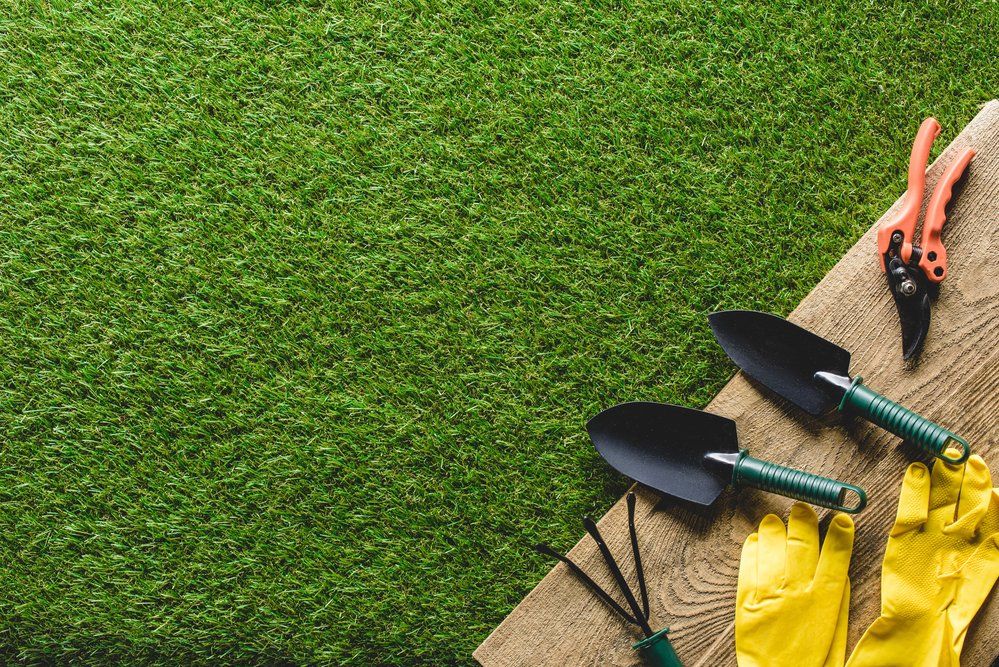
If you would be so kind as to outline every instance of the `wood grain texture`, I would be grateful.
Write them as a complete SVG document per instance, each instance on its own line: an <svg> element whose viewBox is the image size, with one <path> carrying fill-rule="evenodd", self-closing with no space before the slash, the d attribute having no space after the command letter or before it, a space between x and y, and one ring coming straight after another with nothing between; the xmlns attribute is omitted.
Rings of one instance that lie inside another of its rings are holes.
<svg viewBox="0 0 999 667"><path fill-rule="evenodd" d="M897 316L876 258L875 224L799 305L789 318L853 351L852 373L861 373L869 386L967 437L999 478L999 193L999 100L986 106L930 167L924 203L940 175L961 148L971 145L978 151L944 230L951 270L934 305L930 332L918 366L903 367ZM650 591L653 627L669 626L676 650L686 666L734 666L734 602L741 543L767 512L786 517L791 500L749 489L726 492L709 511L698 512L640 489L637 521ZM856 483L866 488L872 501L857 518L857 534L851 569L850 649L880 609L880 568L904 470L919 454L894 436L865 422L834 417L816 422L738 375L710 403L708 410L737 420L741 443L759 457ZM640 665L630 646L638 637L591 595L559 563L473 653L484 667L524 665ZM988 666L999 653L999 595L994 592L970 630L962 663L969 667ZM621 499L598 523L612 551L629 553L625 502ZM590 573L603 573L596 547L587 538L575 546L570 554ZM830 514L820 510L823 532ZM609 578L594 577L603 585L613 586Z"/></svg>

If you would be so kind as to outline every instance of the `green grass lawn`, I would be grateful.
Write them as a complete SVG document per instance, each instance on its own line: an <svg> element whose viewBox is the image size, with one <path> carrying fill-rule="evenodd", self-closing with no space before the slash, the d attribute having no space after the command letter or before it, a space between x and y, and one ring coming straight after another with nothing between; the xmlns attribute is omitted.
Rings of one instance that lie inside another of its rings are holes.
<svg viewBox="0 0 999 667"><path fill-rule="evenodd" d="M581 535L579 515L605 511L627 485L601 463L583 429L599 408L630 398L703 405L733 371L706 328L706 312L736 305L787 313L903 190L910 142L923 116L935 114L945 126L942 146L999 90L995 44L999 7L994 3L798 4L767 8L730 3L513 1L321 3L237 0L214 3L6 3L0 20L0 662L467 665L471 652L551 565L525 546L542 539L566 549Z"/></svg>

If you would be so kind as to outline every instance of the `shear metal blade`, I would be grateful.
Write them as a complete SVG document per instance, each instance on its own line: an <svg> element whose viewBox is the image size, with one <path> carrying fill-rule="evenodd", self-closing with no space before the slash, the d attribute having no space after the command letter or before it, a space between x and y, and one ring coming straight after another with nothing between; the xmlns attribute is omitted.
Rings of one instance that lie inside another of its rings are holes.
<svg viewBox="0 0 999 667"><path fill-rule="evenodd" d="M906 267L901 271L888 271L889 283L899 317L902 336L903 359L908 360L918 355L925 340L929 328L931 313L929 290L927 282L919 270ZM906 294L902 286L907 279L914 288L911 293Z"/></svg>
<svg viewBox="0 0 999 667"><path fill-rule="evenodd" d="M929 328L931 313L930 298L925 289L919 289L916 294L909 296L903 296L893 292L899 317L902 336L903 358L907 360L917 356L921 350Z"/></svg>

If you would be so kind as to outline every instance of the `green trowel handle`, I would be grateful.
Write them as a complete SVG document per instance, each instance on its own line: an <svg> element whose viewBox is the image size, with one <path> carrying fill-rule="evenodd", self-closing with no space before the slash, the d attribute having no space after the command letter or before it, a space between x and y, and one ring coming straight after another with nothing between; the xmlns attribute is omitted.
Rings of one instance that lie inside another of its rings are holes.
<svg viewBox="0 0 999 667"><path fill-rule="evenodd" d="M737 486L741 485L748 486L827 508L848 513L860 512L867 504L867 496L865 491L859 487L803 471L756 459L748 455L747 450L742 450L734 466L733 483ZM851 506L845 505L851 492L856 498L856 502Z"/></svg>
<svg viewBox="0 0 999 667"><path fill-rule="evenodd" d="M639 651L646 665L653 667L683 667L667 637L670 628L666 628L634 644L633 648Z"/></svg>
<svg viewBox="0 0 999 667"><path fill-rule="evenodd" d="M971 451L967 441L935 423L879 394L862 384L862 378L858 376L853 379L850 387L844 395L839 407L841 411L851 410L927 452L950 463L963 463L968 457ZM955 445L962 450L961 456L954 458L946 455L946 449Z"/></svg>

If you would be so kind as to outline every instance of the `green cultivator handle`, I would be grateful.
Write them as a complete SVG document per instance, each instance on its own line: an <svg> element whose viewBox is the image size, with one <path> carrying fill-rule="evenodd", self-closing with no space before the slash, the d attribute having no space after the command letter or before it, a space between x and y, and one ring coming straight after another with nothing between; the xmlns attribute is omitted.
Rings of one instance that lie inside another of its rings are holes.
<svg viewBox="0 0 999 667"><path fill-rule="evenodd" d="M844 395L839 407L841 411L850 410L855 411L870 421L911 443L923 450L949 463L957 464L965 462L970 453L970 447L966 440L916 413L896 403L863 385L861 376L856 376ZM955 444L963 451L957 459L946 455L946 450Z"/></svg>
<svg viewBox="0 0 999 667"><path fill-rule="evenodd" d="M634 644L633 648L639 651L646 665L653 667L683 667L667 637L670 628L666 628Z"/></svg>
<svg viewBox="0 0 999 667"><path fill-rule="evenodd" d="M828 478L751 457L746 450L741 450L734 467L733 482L736 486L745 485L819 506L852 514L860 511L867 505L867 496L865 491L859 487ZM849 506L845 504L851 493L856 496L856 503Z"/></svg>

